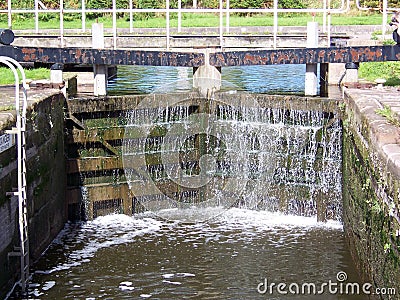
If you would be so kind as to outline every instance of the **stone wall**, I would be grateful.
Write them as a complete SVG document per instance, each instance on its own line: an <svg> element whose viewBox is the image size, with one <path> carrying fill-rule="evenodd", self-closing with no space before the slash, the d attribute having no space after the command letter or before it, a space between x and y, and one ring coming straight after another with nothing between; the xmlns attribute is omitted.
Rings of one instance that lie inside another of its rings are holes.
<svg viewBox="0 0 400 300"><path fill-rule="evenodd" d="M355 90L351 90L346 93L346 106L344 120L343 176L344 180L343 189L344 221L345 229L355 261L362 273L365 282L371 282L375 288L395 288L397 293L400 292L400 247L399 230L400 164L400 128L389 123L387 118L377 114L377 110L382 109L382 106L376 97L363 95ZM378 297L378 299L396 299L387 295Z"/></svg>
<svg viewBox="0 0 400 300"><path fill-rule="evenodd" d="M31 262L37 259L63 227L66 221L65 188L66 183L64 149L64 108L65 100L62 94L57 91L53 90L45 93L28 96L29 106L27 117L27 192L29 219L29 233ZM8 257L8 253L14 250L14 247L19 245L18 230L18 201L16 197L9 197L5 194L16 186L16 148L15 146L4 152L0 153L0 162L1 166L0 177L1 192L0 197L0 299L9 290L13 283L19 276L19 257ZM3 119L1 133L15 125L11 110L6 120Z"/></svg>

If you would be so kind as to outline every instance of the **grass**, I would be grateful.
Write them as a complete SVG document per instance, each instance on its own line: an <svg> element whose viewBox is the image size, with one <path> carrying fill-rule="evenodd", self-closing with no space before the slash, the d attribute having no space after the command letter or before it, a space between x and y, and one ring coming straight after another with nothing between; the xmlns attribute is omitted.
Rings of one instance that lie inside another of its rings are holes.
<svg viewBox="0 0 400 300"><path fill-rule="evenodd" d="M400 127L400 122L398 118L396 113L392 111L392 109L387 105L385 105L384 108L380 109L377 109L376 112L377 114L382 116L385 117L390 124Z"/></svg>
<svg viewBox="0 0 400 300"><path fill-rule="evenodd" d="M378 25L382 23L382 18L381 14L373 13L353 13L349 15L332 15L331 22L332 25ZM219 14L203 13L186 13L182 15L182 27L215 27L219 26ZM246 16L230 15L230 26L273 26L273 15L269 13L267 14L253 14ZM286 14L279 14L278 23L279 26L305 26L310 21L316 21L322 24L322 14L317 14L314 18L311 14L297 13ZM162 13L146 19L142 16L134 17L133 27L137 28L165 28L166 24L165 16ZM13 20L12 29L34 29L35 25L33 15L26 14L19 16ZM69 18L64 19L64 28L69 29L79 29L82 27L80 16L76 14L75 19ZM39 21L39 29L59 29L59 20L57 16L46 21ZM129 19L127 15L126 17L117 18L117 28L129 28ZM97 21L103 23L106 29L112 27L112 16L98 17ZM179 26L176 13L171 13L170 26L175 27ZM0 19L0 28L7 28L8 26L6 18ZM86 28L90 28L96 20L92 20L86 19ZM227 20L224 16L224 26Z"/></svg>
<svg viewBox="0 0 400 300"><path fill-rule="evenodd" d="M16 105L0 105L0 111L9 111L17 109L15 107L15 106Z"/></svg>
<svg viewBox="0 0 400 300"><path fill-rule="evenodd" d="M359 77L372 82L378 78L382 78L386 79L385 85L392 86L396 86L400 85L400 62L369 62L367 63L360 63L359 73Z"/></svg>
<svg viewBox="0 0 400 300"><path fill-rule="evenodd" d="M34 69L25 69L25 74L27 79L37 80L38 79L49 79L50 77L50 70L45 68L38 68ZM14 84L15 81L13 73L8 67L0 67L0 83L1 85L10 84ZM20 78L21 80L21 75Z"/></svg>

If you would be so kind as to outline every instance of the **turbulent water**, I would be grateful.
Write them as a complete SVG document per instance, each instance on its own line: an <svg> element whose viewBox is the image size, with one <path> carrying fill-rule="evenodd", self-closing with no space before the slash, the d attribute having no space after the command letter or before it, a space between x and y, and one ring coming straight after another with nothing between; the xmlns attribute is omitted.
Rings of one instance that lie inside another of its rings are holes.
<svg viewBox="0 0 400 300"><path fill-rule="evenodd" d="M284 295L277 292L263 294L261 283L270 282L292 284L314 283L318 286L330 280L336 282L337 272L346 272L349 282L360 282L347 252L341 223L335 221L317 222L315 218L284 215L278 213L232 208L206 222L186 223L161 220L148 213L130 217L123 215L108 215L85 223L68 224L35 267L30 293L31 297L37 299L138 299L142 298L165 299L289 299L321 299L321 295ZM358 296L324 294L322 299L364 299ZM173 215L185 213L176 209L165 213ZM204 209L201 214L215 213Z"/></svg>
<svg viewBox="0 0 400 300"><path fill-rule="evenodd" d="M296 110L276 101L275 107L264 107L252 94L229 91L215 94L211 100L184 98L178 94L171 94L166 98L149 96L141 102L137 108L128 114L122 151L126 178L131 189L140 203L151 210L158 209L190 207L194 205L198 207L223 206L227 208L234 206L284 212L296 215L317 216L321 219L341 220L341 121L335 114L316 110Z"/></svg>
<svg viewBox="0 0 400 300"><path fill-rule="evenodd" d="M130 216L115 214L99 217L91 221L67 224L58 237L34 266L29 295L30 299L245 299L365 299L364 295L352 295L326 290L327 283L361 283L348 251L341 222L341 177L340 173L341 153L341 134L340 121L331 117L325 118L322 113L257 107L257 113L247 106L236 109L223 103L216 103L208 118L214 118L218 128L232 127L225 136L216 130L199 138L199 133L186 121L186 137L182 140L172 135L161 138L146 137L133 151L135 155L143 152L145 162L161 151L182 152L181 145L186 152L203 142L211 147L203 153L206 158L216 157L207 164L219 163L217 167L205 170L215 178L232 178L243 179L248 183L236 208L219 206L217 202L209 207L159 209L153 214L149 212ZM304 66L243 68L223 68L223 79L234 82L235 92L245 90L256 93L274 92L302 94L304 87ZM184 91L192 89L189 69L127 67L119 69L120 77L109 85L113 93L151 93L164 84L166 91ZM181 130L182 118L190 121L192 113L190 104L172 107L153 106L160 110L154 114L144 108L144 115L130 115L129 126L144 128L141 118L151 118L147 127ZM156 183L166 179L166 170L150 163L145 170L149 179ZM319 191L329 198L322 210L324 222L317 221L316 200L320 196ZM197 169L188 162L181 167L189 177L197 174ZM232 84L222 87L223 92L230 91ZM214 153L214 149L222 149L222 153ZM243 150L242 156L236 154L239 149ZM167 175L173 178L173 168ZM229 163L223 164L224 154ZM303 290L314 286L316 290ZM232 136L240 137L232 142Z"/></svg>

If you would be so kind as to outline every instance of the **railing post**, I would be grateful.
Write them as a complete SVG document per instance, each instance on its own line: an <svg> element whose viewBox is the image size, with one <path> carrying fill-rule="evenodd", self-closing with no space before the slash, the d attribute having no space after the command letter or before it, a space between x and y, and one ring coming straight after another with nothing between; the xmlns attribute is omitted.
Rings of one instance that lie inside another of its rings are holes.
<svg viewBox="0 0 400 300"><path fill-rule="evenodd" d="M133 11L132 13L133 5L132 0L129 0L129 27L130 28L129 32L132 33L133 31Z"/></svg>
<svg viewBox="0 0 400 300"><path fill-rule="evenodd" d="M60 0L60 38L61 48L65 47L64 46L64 20L63 22L64 14L64 5L63 0Z"/></svg>
<svg viewBox="0 0 400 300"><path fill-rule="evenodd" d="M170 4L169 0L166 0L166 47L168 51L170 48L170 11L169 13Z"/></svg>
<svg viewBox="0 0 400 300"><path fill-rule="evenodd" d="M113 0L112 3L113 9L112 13L113 19L113 48L116 49L117 47L117 17L116 8L117 10L116 4L116 0Z"/></svg>
<svg viewBox="0 0 400 300"><path fill-rule="evenodd" d="M230 0L226 0L226 32L229 33L230 31L230 11L229 13L230 5Z"/></svg>
<svg viewBox="0 0 400 300"><path fill-rule="evenodd" d="M278 11L277 13L278 7L278 0L274 0L274 19L273 24L274 22L273 31L273 48L276 49L277 47L277 40L278 22Z"/></svg>
<svg viewBox="0 0 400 300"><path fill-rule="evenodd" d="M382 19L382 39L384 39L385 38L387 22L387 17L388 19L387 12L388 7L387 3L387 0L383 0L383 4Z"/></svg>
<svg viewBox="0 0 400 300"><path fill-rule="evenodd" d="M11 0L8 0L8 26L10 30L12 27L12 5Z"/></svg>
<svg viewBox="0 0 400 300"><path fill-rule="evenodd" d="M329 10L328 14L327 27L328 25L327 30L327 47L330 47L331 45L331 14ZM330 6L331 2L332 1L328 0L328 9L330 9Z"/></svg>
<svg viewBox="0 0 400 300"><path fill-rule="evenodd" d="M81 12L82 28L82 32L85 32L86 30L86 11L85 13L86 7L85 0L82 0L81 3L82 3L81 6Z"/></svg>
<svg viewBox="0 0 400 300"><path fill-rule="evenodd" d="M219 1L220 17L219 30L220 46L222 49L223 45L223 0L221 0Z"/></svg>
<svg viewBox="0 0 400 300"><path fill-rule="evenodd" d="M178 31L179 33L183 30L181 28L182 26L182 14L181 10L182 6L181 0L178 0Z"/></svg>
<svg viewBox="0 0 400 300"><path fill-rule="evenodd" d="M322 32L325 33L327 32L327 1L329 0L323 0L323 21Z"/></svg>
<svg viewBox="0 0 400 300"><path fill-rule="evenodd" d="M38 0L35 0L35 32L38 33L39 33L39 7Z"/></svg>

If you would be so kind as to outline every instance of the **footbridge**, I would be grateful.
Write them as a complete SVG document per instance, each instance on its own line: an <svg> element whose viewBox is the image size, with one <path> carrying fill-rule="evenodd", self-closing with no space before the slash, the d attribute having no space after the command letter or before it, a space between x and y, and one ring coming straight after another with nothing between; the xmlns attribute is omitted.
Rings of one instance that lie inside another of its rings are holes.
<svg viewBox="0 0 400 300"><path fill-rule="evenodd" d="M334 6L329 0L324 0L321 7L291 8L280 8L278 0L271 2L268 7L248 9L231 7L229 1L220 0L213 8L197 8L197 1L193 1L193 7L182 7L182 1L178 0L177 4L166 0L164 8L136 8L130 0L128 8L114 0L111 7L97 9L87 6L84 0L75 7L68 7L64 0L60 1L59 7L48 7L39 0L35 0L34 8L16 8L8 1L7 9L0 10L0 14L7 14L8 27L12 28L19 14L31 15L35 22L34 31L19 30L13 45L14 35L9 29L0 30L0 44L2 35L8 42L0 46L0 55L10 57L20 62L33 63L55 64L54 70L58 72L67 67L79 65L92 66L94 71L95 95L105 95L107 88L107 66L130 65L189 67L194 68L194 79L203 77L220 80L221 67L260 65L289 64L306 64L306 78L305 95L317 95L317 86L336 82L344 70L356 70L359 62L382 61L398 61L400 57L400 47L371 44L361 46L347 43L349 36L332 29L331 22L331 15L347 14L352 4L350 0L342 0L340 5ZM273 17L273 26L266 31L267 26L245 35L250 28L244 27L234 28L230 26L230 14L255 14ZM277 24L279 16L286 13L300 13L312 16L312 22L307 23L306 31L299 35L288 32ZM194 30L183 26L183 15L188 14L205 14L213 15L219 25ZM389 32L388 13L398 10L387 0L383 0L382 7L364 7L357 0L355 4L358 10L378 10L382 12L382 25L371 31L381 31L382 40L388 39L385 32ZM165 17L165 27L156 29L134 28L134 14L160 14ZM87 14L105 15L112 21L112 28L105 29L102 23L92 23L92 30L87 30ZM40 17L44 14L48 16L56 16L59 21L59 30L40 29ZM82 20L82 28L73 30L65 28L69 13ZM122 15L129 20L129 28L118 28L117 21ZM322 18L321 29L315 19L316 14ZM341 71L336 68L333 64L341 64ZM333 72L340 75L331 80ZM177 19L177 26L173 25L175 15ZM320 67L320 78L316 77ZM360 34L359 27L356 34Z"/></svg>
<svg viewBox="0 0 400 300"><path fill-rule="evenodd" d="M59 66L58 71L65 67L77 65L96 66L104 66L100 68L95 68L95 75L105 73L108 66L129 65L179 67L193 67L195 72L206 67L206 71L199 73L198 77L206 77L217 78L222 67L261 65L294 64L306 64L307 68L306 72L311 75L311 90L304 92L309 95L315 95L318 82L322 85L329 84L328 76L330 64L346 64L346 68L357 69L358 62L389 61L400 61L400 45L336 47L310 48L260 49L255 50L247 49L232 51L225 51L213 48L197 49L190 51L172 51L133 49L103 49L81 48L23 47L4 45L0 47L0 56L6 56L25 63L36 63L55 64ZM103 86L95 95L106 94L106 79L103 79ZM320 80L316 79L318 65L320 69Z"/></svg>
<svg viewBox="0 0 400 300"><path fill-rule="evenodd" d="M400 61L400 45L336 47L316 48L261 49L257 50L221 51L211 48L213 52L209 54L209 60L205 62L205 56L203 49L195 51L160 51L128 49L57 48L41 47L17 47L9 45L0 47L0 55L10 57L20 62L43 63L74 65L78 64L89 65L129 65L162 66L198 67L208 64L215 67L261 65L293 64L369 62L374 61Z"/></svg>

